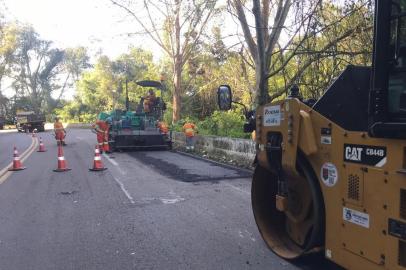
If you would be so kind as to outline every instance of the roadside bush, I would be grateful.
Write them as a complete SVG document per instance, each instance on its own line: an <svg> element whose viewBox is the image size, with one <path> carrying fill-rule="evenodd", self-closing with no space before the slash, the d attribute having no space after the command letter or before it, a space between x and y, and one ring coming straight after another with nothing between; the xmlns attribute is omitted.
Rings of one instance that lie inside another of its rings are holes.
<svg viewBox="0 0 406 270"><path fill-rule="evenodd" d="M198 123L198 126L202 134L207 135L212 135L228 137L243 138L250 138L249 133L248 135L243 132L244 117L242 113L238 111L226 111L228 112L215 111L210 118L209 116L204 120Z"/></svg>
<svg viewBox="0 0 406 270"><path fill-rule="evenodd" d="M198 128L199 134L204 135L211 135L228 137L241 138L250 138L250 134L243 133L243 125L245 121L243 114L239 111L231 111L225 112L219 111L215 111L211 116L199 121L199 120L190 117L186 117L181 120L173 125L172 126L172 130L175 131L182 132L183 123L187 121L191 121L196 124Z"/></svg>

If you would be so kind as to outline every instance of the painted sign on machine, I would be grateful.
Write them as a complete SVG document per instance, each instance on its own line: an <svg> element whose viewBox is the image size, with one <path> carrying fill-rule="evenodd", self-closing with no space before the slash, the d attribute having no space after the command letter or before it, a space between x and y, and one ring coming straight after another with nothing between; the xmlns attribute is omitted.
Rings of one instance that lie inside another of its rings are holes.
<svg viewBox="0 0 406 270"><path fill-rule="evenodd" d="M344 161L349 162L363 164L377 167L381 167L385 165L387 161L387 154L386 147L380 146L361 145L353 144L344 144Z"/></svg>
<svg viewBox="0 0 406 270"><path fill-rule="evenodd" d="M276 105L274 106L270 106L264 107L264 118L263 116L264 122L263 126L279 126L281 122L281 107L280 105Z"/></svg>

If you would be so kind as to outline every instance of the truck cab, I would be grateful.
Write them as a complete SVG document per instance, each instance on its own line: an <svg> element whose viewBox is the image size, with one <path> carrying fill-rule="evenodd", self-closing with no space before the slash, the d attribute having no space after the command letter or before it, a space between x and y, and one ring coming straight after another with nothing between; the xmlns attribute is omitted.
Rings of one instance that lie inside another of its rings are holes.
<svg viewBox="0 0 406 270"><path fill-rule="evenodd" d="M36 113L33 111L25 111L19 110L21 111L17 111L16 115L15 120L16 127L19 132L24 132L26 131L31 132L35 129L40 132L42 132L45 130L44 127L46 119L45 120L45 115L40 113Z"/></svg>

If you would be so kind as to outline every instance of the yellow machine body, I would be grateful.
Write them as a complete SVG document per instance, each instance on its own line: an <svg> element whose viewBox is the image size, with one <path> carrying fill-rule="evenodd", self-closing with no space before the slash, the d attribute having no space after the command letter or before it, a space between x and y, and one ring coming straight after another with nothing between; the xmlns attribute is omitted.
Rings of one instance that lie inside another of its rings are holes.
<svg viewBox="0 0 406 270"><path fill-rule="evenodd" d="M406 223L406 140L373 138L364 132L348 132L294 97L257 108L256 116L257 169L269 171L269 176L273 175L269 155L267 134L274 132L280 133L283 141L281 145L282 152L281 165L288 182L301 174L297 169L297 160L299 152L305 158L317 179L324 205L324 245L312 250L323 249L327 258L348 269L381 269L402 270L406 269L406 242L405 235L399 235L406 227L398 227ZM269 236L264 230L266 225L261 225L261 219L254 206L254 213L261 235L274 252L278 244L272 240L272 232ZM274 199L278 211L287 211L289 197L281 198L277 195ZM284 257L290 258L289 248L276 253ZM257 193L253 192L254 200Z"/></svg>

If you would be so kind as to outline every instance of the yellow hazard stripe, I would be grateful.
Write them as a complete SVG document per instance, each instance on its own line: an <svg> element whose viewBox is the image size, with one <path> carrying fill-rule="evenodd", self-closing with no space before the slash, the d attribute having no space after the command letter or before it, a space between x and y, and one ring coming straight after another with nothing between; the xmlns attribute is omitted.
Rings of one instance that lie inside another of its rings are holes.
<svg viewBox="0 0 406 270"><path fill-rule="evenodd" d="M32 139L31 145L21 154L20 158L21 162L23 162L33 153L35 149L38 145L38 141L34 138L30 138ZM13 163L11 163L1 170L0 171L0 184L1 184L13 173L10 171L8 171L8 168L12 167Z"/></svg>

